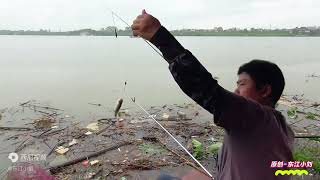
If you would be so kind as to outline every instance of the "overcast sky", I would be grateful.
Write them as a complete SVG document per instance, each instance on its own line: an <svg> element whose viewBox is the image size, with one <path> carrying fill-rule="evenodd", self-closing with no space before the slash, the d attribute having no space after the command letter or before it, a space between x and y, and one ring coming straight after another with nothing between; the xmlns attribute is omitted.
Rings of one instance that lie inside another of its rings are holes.
<svg viewBox="0 0 320 180"><path fill-rule="evenodd" d="M30 30L46 29L57 30L71 30L85 28L99 29L109 25L113 25L112 17L109 9L117 13L130 24L139 13L145 8L147 12L153 15L159 19L163 25L169 29L194 28L212 28L216 26L221 26L225 28L233 27L246 28L253 27L272 28L304 26L320 26L320 0L156 0L55 0L0 0L0 29L6 29L15 30L19 29ZM124 23L116 19L115 24L120 28L125 27Z"/></svg>

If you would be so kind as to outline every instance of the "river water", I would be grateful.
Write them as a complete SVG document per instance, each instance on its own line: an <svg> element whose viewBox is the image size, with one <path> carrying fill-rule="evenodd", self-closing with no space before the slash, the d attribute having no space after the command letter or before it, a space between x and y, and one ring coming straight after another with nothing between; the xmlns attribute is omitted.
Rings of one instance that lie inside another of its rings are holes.
<svg viewBox="0 0 320 180"><path fill-rule="evenodd" d="M167 63L146 44L141 39L125 37L99 37L85 36L67 37L45 36L0 36L0 108L13 106L31 99L48 103L80 116L88 114L88 103L100 103L112 109L117 99L123 95L124 82L128 81L127 90L128 95L135 97L144 106L190 102L189 98L178 88L169 72ZM219 77L219 84L232 91L236 86L237 68L242 64L252 59L263 59L275 62L282 68L286 78L285 94L305 94L304 97L320 100L319 92L320 88L320 79L307 77L312 74L319 75L320 63L320 38L300 37L177 37L183 46L191 51L213 75Z"/></svg>
<svg viewBox="0 0 320 180"><path fill-rule="evenodd" d="M124 96L123 92L124 82L127 82L126 92L137 100L142 105L146 107L159 105L188 103L192 101L179 89L168 70L168 64L145 43L141 39L125 37L103 37L81 36L72 37L38 36L0 36L0 109L16 106L20 103L33 100L56 107L73 116L77 121L86 122L96 120L95 118L110 115L117 99ZM298 37L178 37L179 41L196 56L214 77L218 77L219 83L224 87L232 91L236 86L237 77L236 73L239 66L252 59L261 59L273 61L278 64L283 71L286 79L285 94L304 94L304 97L320 102L320 78L308 77L313 74L318 76L320 67L320 38ZM0 120L1 126L20 126L27 122L8 117ZM1 164L0 169L8 167L7 152L3 152L0 156L5 161ZM133 106L126 98L123 106L129 108ZM92 106L88 103L102 103L103 107ZM11 146L8 141L5 146Z"/></svg>

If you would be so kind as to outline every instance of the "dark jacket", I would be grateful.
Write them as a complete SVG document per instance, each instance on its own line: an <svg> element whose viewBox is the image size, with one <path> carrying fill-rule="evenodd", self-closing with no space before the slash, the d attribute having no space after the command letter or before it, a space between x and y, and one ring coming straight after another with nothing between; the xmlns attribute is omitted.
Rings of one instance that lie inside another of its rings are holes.
<svg viewBox="0 0 320 180"><path fill-rule="evenodd" d="M272 161L281 161L288 162L292 160L293 134L292 130L290 129L281 113L273 108L262 105L256 102L237 95L224 89L189 51L183 48L170 32L162 26L150 41L160 50L169 64L169 68L176 82L185 93L205 109L214 115L214 123L225 129L225 136L223 144L219 154L217 179L222 180L258 180L289 179L289 176L275 176L276 169L270 167Z"/></svg>

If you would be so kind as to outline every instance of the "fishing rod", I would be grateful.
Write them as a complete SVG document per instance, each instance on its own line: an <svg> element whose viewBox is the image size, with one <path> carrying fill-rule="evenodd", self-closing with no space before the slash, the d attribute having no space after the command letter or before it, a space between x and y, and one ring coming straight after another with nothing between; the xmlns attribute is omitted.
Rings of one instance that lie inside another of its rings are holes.
<svg viewBox="0 0 320 180"><path fill-rule="evenodd" d="M149 116L147 117L149 117L154 120L154 122L160 126L177 144L195 161L207 174L208 175L213 179L214 179L210 172L189 152L172 134L164 127L150 114L137 102L135 98L131 98L127 95L125 90L126 88L127 82L125 82L124 91L125 96L129 99L137 106ZM165 59L163 55L150 44L147 40L143 39L154 51L164 59ZM123 22L131 29L131 26L118 15L114 12L111 10L110 10L113 16L114 15L118 18Z"/></svg>
<svg viewBox="0 0 320 180"><path fill-rule="evenodd" d="M154 51L164 59L164 56L154 47L150 44L147 40L143 39ZM119 16L117 14L110 10L112 14L113 15L114 15L118 18L123 22L132 30L130 25Z"/></svg>

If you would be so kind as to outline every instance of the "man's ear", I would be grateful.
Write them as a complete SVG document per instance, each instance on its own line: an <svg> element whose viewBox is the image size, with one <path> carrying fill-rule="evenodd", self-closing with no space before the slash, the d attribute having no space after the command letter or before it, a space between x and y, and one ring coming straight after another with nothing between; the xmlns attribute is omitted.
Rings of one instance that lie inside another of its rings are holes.
<svg viewBox="0 0 320 180"><path fill-rule="evenodd" d="M271 85L268 84L264 86L260 91L261 95L263 98L267 98L271 96L272 90L272 89Z"/></svg>

